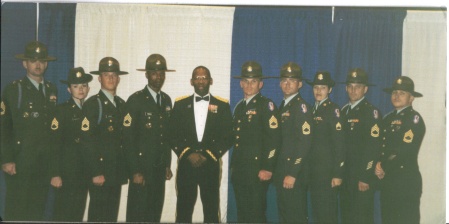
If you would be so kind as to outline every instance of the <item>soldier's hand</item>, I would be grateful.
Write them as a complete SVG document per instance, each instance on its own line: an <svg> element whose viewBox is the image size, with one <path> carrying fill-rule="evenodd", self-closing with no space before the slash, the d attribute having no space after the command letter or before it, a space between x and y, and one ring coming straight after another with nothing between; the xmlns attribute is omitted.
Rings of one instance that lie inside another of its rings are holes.
<svg viewBox="0 0 449 224"><path fill-rule="evenodd" d="M58 188L62 187L62 181L61 177L57 176L55 178L54 176L51 180L51 185L56 188Z"/></svg>
<svg viewBox="0 0 449 224"><path fill-rule="evenodd" d="M168 166L166 169L166 180L170 180L172 178L173 174L170 168Z"/></svg>
<svg viewBox="0 0 449 224"><path fill-rule="evenodd" d="M260 170L258 176L261 181L266 181L270 180L272 176L272 172L265 170Z"/></svg>
<svg viewBox="0 0 449 224"><path fill-rule="evenodd" d="M332 188L340 186L342 182L342 179L340 178L333 178L331 182L331 184Z"/></svg>
<svg viewBox="0 0 449 224"><path fill-rule="evenodd" d="M369 184L359 181L358 185L359 191L363 191L361 192L369 190Z"/></svg>
<svg viewBox="0 0 449 224"><path fill-rule="evenodd" d="M201 166L202 162L201 154L194 152L196 153L191 153L188 157L188 159L190 162L192 166L196 168Z"/></svg>
<svg viewBox="0 0 449 224"><path fill-rule="evenodd" d="M291 189L295 186L294 185L296 178L291 176L286 176L284 179L283 183L283 187L287 189Z"/></svg>
<svg viewBox="0 0 449 224"><path fill-rule="evenodd" d="M137 173L133 175L133 183L137 184L141 184L144 185L145 183L145 181L143 175L139 173Z"/></svg>
<svg viewBox="0 0 449 224"><path fill-rule="evenodd" d="M381 162L377 162L375 171L375 175L380 179L383 179L385 175L385 173L382 167L381 166Z"/></svg>
<svg viewBox="0 0 449 224"><path fill-rule="evenodd" d="M105 180L104 176L102 175L98 175L100 176L93 177L92 180L94 185L98 186L102 186L104 184Z"/></svg>
<svg viewBox="0 0 449 224"><path fill-rule="evenodd" d="M12 163L6 163L2 165L2 170L6 173L10 175L14 175L16 174L16 170L15 163L11 162Z"/></svg>

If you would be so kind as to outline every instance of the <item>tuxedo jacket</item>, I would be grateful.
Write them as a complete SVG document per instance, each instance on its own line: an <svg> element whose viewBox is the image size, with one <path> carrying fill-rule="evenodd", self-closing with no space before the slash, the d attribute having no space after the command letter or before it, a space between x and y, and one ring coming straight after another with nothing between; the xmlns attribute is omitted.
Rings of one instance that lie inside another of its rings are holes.
<svg viewBox="0 0 449 224"><path fill-rule="evenodd" d="M177 154L179 161L187 158L189 154L196 152L200 153L207 158L216 162L227 152L233 143L232 126L232 116L229 104L223 99L210 95L210 98L206 122L203 138L201 142L198 142L196 130L194 111L194 99L193 95L186 97L181 97L176 100L170 119L170 139L172 150Z"/></svg>

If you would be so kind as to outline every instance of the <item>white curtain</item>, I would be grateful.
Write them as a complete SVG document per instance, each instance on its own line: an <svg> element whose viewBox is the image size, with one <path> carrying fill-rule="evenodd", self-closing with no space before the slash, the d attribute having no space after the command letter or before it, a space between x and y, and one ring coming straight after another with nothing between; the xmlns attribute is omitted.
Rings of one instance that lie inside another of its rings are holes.
<svg viewBox="0 0 449 224"><path fill-rule="evenodd" d="M419 155L419 164L423 179L423 193L421 199L421 223L446 223L445 216L445 184L446 144L446 103L447 39L447 25L446 20L447 16L446 11L438 10L436 11L408 11L404 24L403 52L402 68L403 74L412 78L415 84L415 90L423 94L424 98L416 98L413 104L414 108L422 115L426 125L426 134Z"/></svg>
<svg viewBox="0 0 449 224"><path fill-rule="evenodd" d="M145 68L145 60L151 53L158 53L163 55L167 61L168 68L177 70L166 74L166 80L163 89L173 100L179 96L193 94L193 88L190 84L191 73L196 66L203 65L210 69L214 82L210 89L212 94L229 99L230 93L230 74L232 30L234 7L178 6L143 4L103 4L77 3L75 45L75 67L82 66L88 71L98 71L98 63L103 57L111 56L119 60L121 71L127 71L131 74L122 76L117 94L125 100L133 93L144 88L147 82L143 72L135 71L139 68ZM174 222L176 201L175 178L167 182L165 203L161 222ZM221 214L222 222L226 221L228 179L228 153L223 158L221 189ZM122 187L122 196L120 204L119 221L125 221L126 214L127 184ZM195 208L193 222L203 222L202 207L199 197ZM91 91L89 95L95 94L101 89L96 78L91 83ZM172 170L176 176L177 158L173 153Z"/></svg>

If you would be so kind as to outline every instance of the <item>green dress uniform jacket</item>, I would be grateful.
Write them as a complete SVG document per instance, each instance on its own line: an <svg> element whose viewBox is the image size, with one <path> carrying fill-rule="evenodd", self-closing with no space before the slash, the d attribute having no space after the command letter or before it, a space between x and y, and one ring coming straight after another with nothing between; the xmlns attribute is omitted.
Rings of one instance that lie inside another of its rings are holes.
<svg viewBox="0 0 449 224"><path fill-rule="evenodd" d="M346 153L345 168L343 178L341 199L342 207L342 222L357 223L374 223L373 215L374 203L374 188L377 178L374 173L375 166L379 158L379 154L381 147L382 138L381 127L381 115L378 109L371 105L365 97L353 108L348 112L350 108L349 104L343 107L341 111L343 123L343 129L345 133ZM358 190L358 185L359 181L369 184L370 190L362 192Z"/></svg>
<svg viewBox="0 0 449 224"><path fill-rule="evenodd" d="M49 126L53 117L53 113L56 106L57 94L57 89L55 85L47 81L42 85L45 89L45 98L31 82L27 76L22 79L15 81L7 86L3 92L1 106L1 160L2 164L9 163L16 163L16 174L12 176L5 174L7 188L4 220L9 221L42 221L48 189L50 183L49 164L52 154L50 145L48 144L51 140L49 133L50 131Z"/></svg>
<svg viewBox="0 0 449 224"><path fill-rule="evenodd" d="M237 208L237 222L256 223L266 222L265 209L266 211L266 195L268 188L269 181L260 181L258 175L260 170L264 170L274 172L277 156L279 152L281 140L281 130L279 125L278 110L272 101L258 93L247 105L243 99L235 106L233 122L234 128L235 142L230 165L231 170L230 174L234 189Z"/></svg>
<svg viewBox="0 0 449 224"><path fill-rule="evenodd" d="M80 129L84 115L81 109L75 102L72 96L69 100L57 106L54 118L52 120L50 126L52 138L52 144L54 153L52 161L51 176L54 177L59 176L62 180L62 184L61 188L55 189L55 202L53 218L54 221L61 221L82 222L87 198L88 186L90 179L87 174L86 153L85 148L80 144L80 140L82 132Z"/></svg>
<svg viewBox="0 0 449 224"><path fill-rule="evenodd" d="M85 117L82 121L81 125L82 135L82 140L87 152L88 175L92 178L103 174L105 181L103 186L96 186L92 184L89 187L90 202L88 216L88 221L103 222L116 222L117 220L121 189L121 185L127 183L128 172L126 165L126 159L123 147L122 134L124 119L125 105L125 101L119 97L115 95L114 100L117 106L114 106L104 93L100 89L99 93L89 98L83 105L83 110Z"/></svg>
<svg viewBox="0 0 449 224"><path fill-rule="evenodd" d="M175 103L170 121L170 131L171 147L178 157L178 165L176 177L177 194L176 219L176 223L185 223L192 222L192 216L199 186L201 196L204 218L204 222L209 223L218 223L221 221L220 212L220 194L219 190L221 178L221 158L229 149L232 145L233 141L232 124L232 117L230 106L227 101L218 97L210 95L204 134L200 143L197 136L194 109L194 98L192 94L190 96L178 98ZM200 167L193 167L187 157L194 152L199 153L207 159Z"/></svg>
<svg viewBox="0 0 449 224"><path fill-rule="evenodd" d="M161 106L157 105L146 85L143 90L138 91L130 96L126 104L126 111L123 125L124 129L123 133L126 153L128 162L130 184L128 193L127 214L127 221L140 222L160 222L165 193L166 172L166 168L170 168L171 162L171 151L168 140L168 121L171 113L172 105L170 97L165 93L161 91ZM133 184L133 175L138 173L144 176L145 185Z"/></svg>
<svg viewBox="0 0 449 224"><path fill-rule="evenodd" d="M274 174L274 184L276 185L279 217L279 223L307 223L307 166L308 155L310 152L312 144L312 137L314 132L312 112L309 105L304 101L299 93L278 111L281 118L281 122L280 126L282 135L281 146ZM291 176L295 178L295 183L293 189L287 189L283 187L284 180L286 176Z"/></svg>
<svg viewBox="0 0 449 224"><path fill-rule="evenodd" d="M337 198L338 188L332 188L332 179L337 178L342 179L345 162L345 152L346 152L343 126L343 122L340 111L339 106L328 99L327 99L319 105L317 109L313 108L313 138L312 149L309 155L308 163L309 171L310 186L313 220L318 223L337 223L338 219L337 214Z"/></svg>
<svg viewBox="0 0 449 224"><path fill-rule="evenodd" d="M422 178L419 170L418 161L418 155L420 147L426 131L425 124L420 114L411 106L404 109L398 114L394 111L385 116L383 120L384 134L381 157L381 165L385 173L385 177L381 181L381 196L382 222L387 224L400 223L420 223L420 199L422 192Z"/></svg>

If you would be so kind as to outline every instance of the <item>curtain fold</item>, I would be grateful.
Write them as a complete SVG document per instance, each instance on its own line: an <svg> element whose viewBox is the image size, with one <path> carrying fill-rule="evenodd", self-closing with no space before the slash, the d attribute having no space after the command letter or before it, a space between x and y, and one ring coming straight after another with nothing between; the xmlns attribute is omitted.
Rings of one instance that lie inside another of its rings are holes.
<svg viewBox="0 0 449 224"><path fill-rule="evenodd" d="M392 109L390 99L383 94L382 89L391 85L395 77L401 75L402 39L402 31L403 21L406 15L405 9L371 8L335 8L334 28L335 44L336 49L335 56L335 77L337 81L345 82L347 73L351 68L360 67L364 69L368 74L370 82L376 85L369 88L366 95L369 101L378 108L384 114ZM344 84L334 88L334 94L341 97L336 98L336 102L342 106L348 102L347 97L344 97L345 93Z"/></svg>
<svg viewBox="0 0 449 224"><path fill-rule="evenodd" d="M64 102L71 96L67 91L67 86L60 83L59 80L67 80L67 76L70 69L74 67L74 44L75 28L76 8L76 4L72 3L61 4L59 3L39 3L39 40L47 44L49 54L56 57L57 61L53 62L49 62L49 66L44 77L58 86L58 102Z"/></svg>

